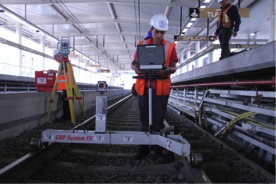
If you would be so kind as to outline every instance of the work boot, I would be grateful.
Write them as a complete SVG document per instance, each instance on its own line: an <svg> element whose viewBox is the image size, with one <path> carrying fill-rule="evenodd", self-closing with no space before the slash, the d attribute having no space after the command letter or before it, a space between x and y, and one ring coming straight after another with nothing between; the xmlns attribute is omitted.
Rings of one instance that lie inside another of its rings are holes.
<svg viewBox="0 0 276 184"><path fill-rule="evenodd" d="M144 145L143 146L139 146L138 152L135 154L134 159L139 160L145 158L150 152L149 147Z"/></svg>

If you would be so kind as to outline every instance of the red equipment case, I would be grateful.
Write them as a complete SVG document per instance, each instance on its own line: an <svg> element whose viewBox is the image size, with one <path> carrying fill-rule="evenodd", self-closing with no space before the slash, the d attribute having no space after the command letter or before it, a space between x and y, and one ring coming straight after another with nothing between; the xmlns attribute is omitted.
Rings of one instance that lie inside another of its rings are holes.
<svg viewBox="0 0 276 184"><path fill-rule="evenodd" d="M44 70L42 71L35 71L35 83L37 90L37 91L44 92L52 92L54 84L56 79L56 75L57 71L53 70L47 70L49 71Z"/></svg>

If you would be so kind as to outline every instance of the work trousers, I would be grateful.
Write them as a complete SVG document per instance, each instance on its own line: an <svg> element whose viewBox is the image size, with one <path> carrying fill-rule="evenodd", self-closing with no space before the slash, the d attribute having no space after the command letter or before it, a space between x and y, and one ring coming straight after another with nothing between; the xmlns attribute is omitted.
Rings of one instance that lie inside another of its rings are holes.
<svg viewBox="0 0 276 184"><path fill-rule="evenodd" d="M152 90L152 131L155 132L160 132L164 127L163 123L164 119L164 116L167 109L167 105L169 96L157 96L156 94L156 90ZM140 130L145 132L150 130L149 129L149 105L148 88L145 88L145 92L143 96L137 95L137 102L139 110L141 123Z"/></svg>
<svg viewBox="0 0 276 184"><path fill-rule="evenodd" d="M226 57L230 56L229 42L231 38L232 34L232 29L228 29L224 28L220 30L219 34L219 38L221 49L221 55L220 59L226 58Z"/></svg>

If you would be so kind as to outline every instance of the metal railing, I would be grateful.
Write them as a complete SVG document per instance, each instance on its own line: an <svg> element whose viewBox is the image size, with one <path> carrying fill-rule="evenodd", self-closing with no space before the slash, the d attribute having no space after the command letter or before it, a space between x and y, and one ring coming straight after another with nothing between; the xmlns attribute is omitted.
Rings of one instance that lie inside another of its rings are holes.
<svg viewBox="0 0 276 184"><path fill-rule="evenodd" d="M250 152L254 150L259 159L272 163L276 153L275 144L275 119L276 115L275 102L276 97L275 90L276 81L274 80L260 80L250 81L228 82L206 83L197 84L179 85L172 86L169 100L169 104L174 110L180 114L188 115L194 119L197 124L207 130L220 139L229 141L238 146L245 151Z"/></svg>

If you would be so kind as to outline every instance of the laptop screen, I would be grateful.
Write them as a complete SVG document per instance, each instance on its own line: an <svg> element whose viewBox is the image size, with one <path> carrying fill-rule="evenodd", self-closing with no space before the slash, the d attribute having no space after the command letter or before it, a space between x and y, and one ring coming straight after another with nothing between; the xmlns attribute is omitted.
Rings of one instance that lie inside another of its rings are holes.
<svg viewBox="0 0 276 184"><path fill-rule="evenodd" d="M165 63L165 59L164 46L163 44L153 44L149 45L139 45L137 46L138 58L138 65L140 70L162 70L163 67Z"/></svg>

